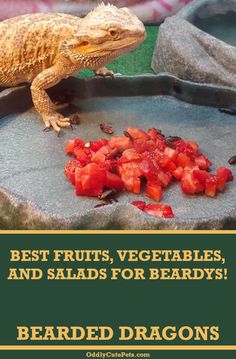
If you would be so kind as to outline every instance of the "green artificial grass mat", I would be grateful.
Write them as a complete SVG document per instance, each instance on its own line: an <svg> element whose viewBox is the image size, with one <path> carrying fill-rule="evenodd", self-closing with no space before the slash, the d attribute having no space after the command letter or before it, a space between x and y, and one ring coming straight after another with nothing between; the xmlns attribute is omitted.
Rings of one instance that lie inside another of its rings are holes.
<svg viewBox="0 0 236 359"><path fill-rule="evenodd" d="M143 44L133 51L125 54L115 60L110 64L107 67L115 73L120 73L123 75L137 75L147 73L153 73L153 70L151 68L151 62L154 49L156 42L158 31L158 26L146 26L147 37ZM89 70L84 70L79 73L77 77L83 78L94 75L93 71Z"/></svg>

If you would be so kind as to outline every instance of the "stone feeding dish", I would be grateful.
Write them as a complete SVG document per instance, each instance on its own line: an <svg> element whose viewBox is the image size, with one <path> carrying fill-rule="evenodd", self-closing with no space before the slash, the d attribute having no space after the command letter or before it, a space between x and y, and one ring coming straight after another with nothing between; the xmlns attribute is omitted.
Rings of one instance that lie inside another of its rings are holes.
<svg viewBox="0 0 236 359"><path fill-rule="evenodd" d="M157 42L152 61L152 67L156 73L163 72L169 72L183 79L190 80L196 82L216 84L220 86L227 86L236 87L236 4L236 0L194 0L176 15L165 20L165 22L161 25Z"/></svg>
<svg viewBox="0 0 236 359"><path fill-rule="evenodd" d="M95 140L108 136L101 131L99 123L111 123L115 135L121 135L128 126L146 129L156 127L162 130L165 135L170 136L177 135L186 139L195 139L200 145L201 151L213 161L213 171L220 166L229 166L228 159L235 154L235 135L236 123L234 117L218 111L218 106L236 105L236 90L229 88L220 89L215 86L196 84L180 80L175 77L162 74L132 77L98 78L82 80L71 78L60 83L55 89L60 95L65 94L73 105L79 108L80 124L75 126L73 131L65 129L59 139L53 131L46 133L42 131L43 124L32 107L29 89L25 87L3 90L0 95L0 229L147 229L236 229L236 181L230 182L225 193L219 193L214 199L203 196L188 196L183 194L178 183L173 183L164 194L163 203L171 205L175 215L173 219L158 218L144 213L129 203L135 200L153 201L144 196L126 192L119 194L117 203L97 208L98 198L76 197L74 188L64 177L64 165L69 160L64 151L67 140L79 137L86 141ZM236 175L236 168L232 166L233 174Z"/></svg>

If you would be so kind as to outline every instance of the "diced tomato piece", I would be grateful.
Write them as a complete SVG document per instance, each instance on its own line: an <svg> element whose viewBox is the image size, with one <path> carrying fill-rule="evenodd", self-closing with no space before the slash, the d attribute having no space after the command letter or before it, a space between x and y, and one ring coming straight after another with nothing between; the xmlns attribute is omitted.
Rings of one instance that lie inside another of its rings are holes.
<svg viewBox="0 0 236 359"><path fill-rule="evenodd" d="M127 127L127 132L129 133L133 140L138 139L140 139L144 141L149 140L150 138L146 132L140 129L135 128L131 127L129 127L128 129Z"/></svg>
<svg viewBox="0 0 236 359"><path fill-rule="evenodd" d="M167 187L170 183L172 179L172 177L171 173L167 172L165 172L160 169L161 170L158 170L157 174L157 178L160 182L163 187Z"/></svg>
<svg viewBox="0 0 236 359"><path fill-rule="evenodd" d="M216 196L217 188L217 177L213 175L211 175L209 179L206 180L205 187L205 193L207 196L214 197Z"/></svg>
<svg viewBox="0 0 236 359"><path fill-rule="evenodd" d="M106 156L102 151L98 150L93 156L92 154L91 161L95 163L100 164L104 163L106 160Z"/></svg>
<svg viewBox="0 0 236 359"><path fill-rule="evenodd" d="M199 180L203 185L205 185L206 180L210 178L211 174L210 176L210 173L203 170L193 170L193 176Z"/></svg>
<svg viewBox="0 0 236 359"><path fill-rule="evenodd" d="M180 181L182 176L184 172L184 169L181 167L177 167L176 169L172 171L172 173L173 177L177 180Z"/></svg>
<svg viewBox="0 0 236 359"><path fill-rule="evenodd" d="M102 146L99 150L92 155L91 160L93 162L98 164L103 163L105 162L107 155L109 155L110 154L112 150L111 149L107 144L106 146Z"/></svg>
<svg viewBox="0 0 236 359"><path fill-rule="evenodd" d="M98 141L91 141L89 142L90 148L93 152L97 152L100 148L107 145L109 141L106 139L103 138Z"/></svg>
<svg viewBox="0 0 236 359"><path fill-rule="evenodd" d="M177 157L178 153L178 151L169 147L166 147L164 151L165 155L172 161L175 161Z"/></svg>
<svg viewBox="0 0 236 359"><path fill-rule="evenodd" d="M132 176L131 177L124 175L122 175L122 180L127 191L132 192L136 194L139 194L141 191L141 182L139 178Z"/></svg>
<svg viewBox="0 0 236 359"><path fill-rule="evenodd" d="M173 143L178 151L187 155L190 156L193 154L193 151L191 147L187 145L187 143L182 139L178 140L173 142Z"/></svg>
<svg viewBox="0 0 236 359"><path fill-rule="evenodd" d="M196 157L195 158L195 163L200 169L205 170L209 168L212 164L207 157L202 154L201 154Z"/></svg>
<svg viewBox="0 0 236 359"><path fill-rule="evenodd" d="M142 139L136 139L132 141L132 144L136 152L140 154L144 152L145 150L146 152L146 144L144 140Z"/></svg>
<svg viewBox="0 0 236 359"><path fill-rule="evenodd" d="M106 172L104 168L93 163L91 163L86 166L83 169L82 185L83 189L90 189L95 188L101 185L103 186L105 182L106 178Z"/></svg>
<svg viewBox="0 0 236 359"><path fill-rule="evenodd" d="M190 140L186 142L187 146L191 148L195 154L196 154L199 148L199 145L194 141Z"/></svg>
<svg viewBox="0 0 236 359"><path fill-rule="evenodd" d="M227 182L224 178L220 177L217 176L217 190L223 192L225 190L226 182Z"/></svg>
<svg viewBox="0 0 236 359"><path fill-rule="evenodd" d="M155 140L159 139L160 141L161 139L164 140L164 138L160 131L159 132L156 128L152 128L148 130L147 133L150 138L150 139Z"/></svg>
<svg viewBox="0 0 236 359"><path fill-rule="evenodd" d="M191 164L191 158L186 154L181 152L181 153L178 154L176 161L177 167L181 167L183 168Z"/></svg>
<svg viewBox="0 0 236 359"><path fill-rule="evenodd" d="M142 172L140 168L140 164L139 162L133 161L134 162L129 162L124 164L118 165L118 171L121 176L124 175L128 177L140 177L142 174Z"/></svg>
<svg viewBox="0 0 236 359"><path fill-rule="evenodd" d="M84 148L85 143L82 139L78 138L77 137L74 141L74 147Z"/></svg>
<svg viewBox="0 0 236 359"><path fill-rule="evenodd" d="M108 143L111 148L116 148L120 150L124 151L124 150L132 147L132 142L128 137L124 136L115 136L110 139L109 143Z"/></svg>
<svg viewBox="0 0 236 359"><path fill-rule="evenodd" d="M73 152L74 147L75 143L75 140L69 140L67 143L65 150L66 154L67 154L71 155Z"/></svg>
<svg viewBox="0 0 236 359"><path fill-rule="evenodd" d="M157 149L160 151L164 151L166 147L165 140L163 139L157 139L155 143L156 150Z"/></svg>
<svg viewBox="0 0 236 359"><path fill-rule="evenodd" d="M234 178L231 170L227 168L223 167L219 167L217 170L217 176L220 177L225 178L226 181L229 182L227 181L232 181L233 179Z"/></svg>
<svg viewBox="0 0 236 359"><path fill-rule="evenodd" d="M152 140L145 140L138 138L133 140L133 146L136 151L141 154L142 153L146 151L148 151L150 152L155 150L156 146L156 142L155 142Z"/></svg>
<svg viewBox="0 0 236 359"><path fill-rule="evenodd" d="M129 149L126 149L123 153L119 161L123 162L123 163L127 162L136 161L138 160L139 162L142 158L142 156L133 148Z"/></svg>
<svg viewBox="0 0 236 359"><path fill-rule="evenodd" d="M73 154L77 160L79 160L82 165L84 166L90 162L90 158L85 152L82 148L76 147L75 147L73 151Z"/></svg>
<svg viewBox="0 0 236 359"><path fill-rule="evenodd" d="M156 180L157 178L157 171L160 169L157 163L154 159L149 158L145 158L141 161L140 165L141 175L142 175L148 180Z"/></svg>
<svg viewBox="0 0 236 359"><path fill-rule="evenodd" d="M104 184L107 187L119 191L123 190L124 186L124 185L120 177L117 175L108 171L106 171L106 178Z"/></svg>
<svg viewBox="0 0 236 359"><path fill-rule="evenodd" d="M181 179L181 187L184 193L189 194L194 194L199 193L204 191L204 187L198 179L194 177L193 172L188 172L183 175Z"/></svg>
<svg viewBox="0 0 236 359"><path fill-rule="evenodd" d="M75 180L76 194L79 195L85 195L94 197L98 196L102 193L106 177L106 173L105 169L94 163L91 163L82 168L76 168L75 173Z"/></svg>
<svg viewBox="0 0 236 359"><path fill-rule="evenodd" d="M160 201L162 198L162 187L160 183L161 182L155 181L154 182L148 181L146 185L146 195L155 200L156 201Z"/></svg>
<svg viewBox="0 0 236 359"><path fill-rule="evenodd" d="M173 218L174 216L172 209L170 206L162 204L149 204L145 207L144 211L149 214L160 217L167 218Z"/></svg>
<svg viewBox="0 0 236 359"><path fill-rule="evenodd" d="M133 178L133 193L138 194L140 194L141 190L141 182L140 178Z"/></svg>
<svg viewBox="0 0 236 359"><path fill-rule="evenodd" d="M223 167L221 167L217 169L217 189L222 192L224 191L226 184L226 182L230 181L234 178L233 177L232 173L230 169Z"/></svg>
<svg viewBox="0 0 236 359"><path fill-rule="evenodd" d="M164 153L160 154L156 157L157 159L158 164L166 171L171 171L175 170L177 166L176 165L174 161Z"/></svg>
<svg viewBox="0 0 236 359"><path fill-rule="evenodd" d="M175 161L169 161L163 168L165 171L170 172L174 171L177 167L175 163L173 162Z"/></svg>
<svg viewBox="0 0 236 359"><path fill-rule="evenodd" d="M68 179L74 186L75 183L75 170L77 167L79 168L83 167L82 166L79 161L75 160L72 160L66 163L64 170L65 175Z"/></svg>
<svg viewBox="0 0 236 359"><path fill-rule="evenodd" d="M120 175L125 187L128 191L136 193L140 193L141 189L141 182L139 177L140 177L142 173L139 166L139 162L132 161L134 162L130 162L123 164L119 165L117 169L118 169L119 176Z"/></svg>
<svg viewBox="0 0 236 359"><path fill-rule="evenodd" d="M147 204L143 201L134 201L130 203L135 206L141 210L143 211L145 209L146 205Z"/></svg>

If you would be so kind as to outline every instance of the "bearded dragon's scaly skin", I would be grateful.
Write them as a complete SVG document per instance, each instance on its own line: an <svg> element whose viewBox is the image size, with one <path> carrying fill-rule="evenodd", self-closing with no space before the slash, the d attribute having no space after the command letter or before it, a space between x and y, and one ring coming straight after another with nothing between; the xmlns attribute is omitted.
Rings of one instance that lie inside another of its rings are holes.
<svg viewBox="0 0 236 359"><path fill-rule="evenodd" d="M88 68L93 69L95 73L106 76L112 74L104 66L120 55L137 47L145 38L145 29L141 21L126 8L119 9L114 6L101 4L83 19L65 14L36 14L24 15L0 22L0 86L11 87L26 82L31 83L31 90L33 102L36 109L42 117L47 129L52 126L59 134L60 128L70 126L69 120L56 112L55 107L48 96L45 90L53 86L65 78L82 69Z"/></svg>

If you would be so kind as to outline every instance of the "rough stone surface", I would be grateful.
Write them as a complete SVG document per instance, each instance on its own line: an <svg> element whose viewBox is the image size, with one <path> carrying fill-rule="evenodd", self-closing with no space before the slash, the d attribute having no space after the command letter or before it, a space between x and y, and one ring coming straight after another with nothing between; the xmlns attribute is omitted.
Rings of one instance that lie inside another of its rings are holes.
<svg viewBox="0 0 236 359"><path fill-rule="evenodd" d="M223 15L220 21L217 25L220 30L222 22L225 31L227 24L228 10L236 11L236 2L227 0L220 1L214 0L210 1L202 0L197 0L192 3L177 15L169 18L161 25L157 42L152 61L152 67L156 73L163 72L168 72L184 79L196 82L216 84L227 86L236 87L236 70L235 66L236 58L236 48L198 28L199 19L203 19L211 18L217 14Z"/></svg>
<svg viewBox="0 0 236 359"><path fill-rule="evenodd" d="M70 139L79 136L86 140L96 139L107 136L98 129L101 122L111 122L117 136L128 126L135 126L146 129L153 127L161 128L166 135L177 135L198 141L202 150L213 161L214 165L225 166L228 160L235 152L235 140L236 120L234 116L228 116L209 106L200 106L195 104L226 105L236 101L236 91L229 89L220 89L216 87L188 83L166 75L154 76L145 77L106 79L95 79L83 81L75 79L68 80L64 83L76 93L78 89L84 88L84 94L89 98L74 97L74 103L80 107L81 123L73 131L65 130L62 137L58 138L53 131L46 133L42 132L43 126L34 110L29 110L24 112L17 110L18 97L21 101L18 106L23 106L22 101L23 95L22 90L7 91L2 97L5 105L2 105L0 94L0 113L9 112L9 106L14 103L16 114L3 116L0 122L0 229L179 229L236 229L236 182L231 182L225 192L212 199L202 196L186 196L182 193L178 184L174 184L165 192L163 202L172 205L175 215L174 219L161 219L146 214L129 204L138 197L128 192L119 195L119 203L96 209L94 207L99 200L86 197L76 197L73 186L65 179L63 172L64 165L68 159L64 153L65 144ZM141 194L140 199L150 200ZM25 94L25 104L30 100ZM232 168L236 176L236 168Z"/></svg>

